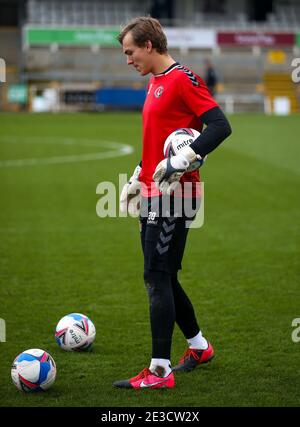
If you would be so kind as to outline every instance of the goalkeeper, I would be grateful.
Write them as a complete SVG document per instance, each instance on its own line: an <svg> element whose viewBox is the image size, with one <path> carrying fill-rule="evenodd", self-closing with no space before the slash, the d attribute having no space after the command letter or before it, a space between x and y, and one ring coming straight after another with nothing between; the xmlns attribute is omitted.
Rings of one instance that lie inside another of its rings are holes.
<svg viewBox="0 0 300 427"><path fill-rule="evenodd" d="M137 375L128 379L114 382L114 386L120 388L171 388L175 386L174 372L188 372L213 358L214 352L212 345L203 335L197 320L192 303L179 282L178 277L188 232L186 223L189 218L185 215L178 215L174 206L174 195L173 190L177 191L179 185L183 188L182 197L191 204L199 199L199 170L185 173L190 164L197 159L201 161L225 139L231 134L231 128L227 120L201 78L184 66L175 61L168 53L166 37L159 22L155 19L148 17L141 17L133 20L122 31L118 37L127 58L127 64L133 67L142 76L151 74L142 114L143 122L143 138L142 161L122 191L120 207L123 211L127 209L136 214L139 208L138 204L131 206L130 199L137 191L141 191L141 241L144 258L144 281L149 296L150 318L152 341L152 358L149 365ZM179 154L164 160L163 150L164 142L168 135L178 128L193 128L202 133L190 146L182 148ZM179 362L172 368L170 358L172 337L175 321L187 340L187 348ZM163 197L169 197L172 202L169 209L164 210ZM185 183L189 183L191 191L185 192ZM202 131L203 123L207 127Z"/></svg>

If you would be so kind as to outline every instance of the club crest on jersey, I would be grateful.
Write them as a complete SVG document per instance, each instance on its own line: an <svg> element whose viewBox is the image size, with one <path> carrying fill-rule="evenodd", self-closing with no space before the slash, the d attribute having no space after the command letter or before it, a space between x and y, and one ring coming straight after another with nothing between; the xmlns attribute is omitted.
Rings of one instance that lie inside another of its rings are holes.
<svg viewBox="0 0 300 427"><path fill-rule="evenodd" d="M161 96L164 90L164 87L162 86L160 86L155 90L154 95L156 98L162 97Z"/></svg>

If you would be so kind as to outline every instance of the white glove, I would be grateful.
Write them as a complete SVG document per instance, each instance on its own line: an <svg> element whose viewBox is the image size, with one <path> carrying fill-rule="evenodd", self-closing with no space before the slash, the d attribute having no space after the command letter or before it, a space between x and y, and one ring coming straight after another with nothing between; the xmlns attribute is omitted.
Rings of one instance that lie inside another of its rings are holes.
<svg viewBox="0 0 300 427"><path fill-rule="evenodd" d="M139 165L135 169L133 175L129 180L124 186L121 193L120 198L120 212L124 213L128 212L131 216L135 217L139 215L140 207L140 203L141 193L140 195L141 188L141 184L139 180L139 176L142 169Z"/></svg>
<svg viewBox="0 0 300 427"><path fill-rule="evenodd" d="M164 194L171 194L175 189L178 184L180 179L192 162L198 159L202 160L201 156L196 154L189 146L182 148L178 154L172 157L169 157L161 161L157 166L154 173L153 178L155 182L157 188Z"/></svg>

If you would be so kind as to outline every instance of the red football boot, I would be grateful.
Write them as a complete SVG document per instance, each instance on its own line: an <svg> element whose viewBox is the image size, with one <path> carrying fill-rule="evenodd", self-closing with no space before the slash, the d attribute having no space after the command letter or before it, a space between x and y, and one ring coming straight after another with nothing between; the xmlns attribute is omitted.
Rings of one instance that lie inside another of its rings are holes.
<svg viewBox="0 0 300 427"><path fill-rule="evenodd" d="M201 364L211 361L214 356L214 351L212 346L208 341L208 348L204 350L188 348L185 352L183 356L180 360L178 365L171 369L176 372L179 371L189 372L193 370Z"/></svg>
<svg viewBox="0 0 300 427"><path fill-rule="evenodd" d="M151 372L148 367L146 368L136 376L130 379L118 381L112 384L118 388L132 388L137 389L152 388L150 389L159 388L173 388L175 385L174 375L172 372L166 377L160 377Z"/></svg>

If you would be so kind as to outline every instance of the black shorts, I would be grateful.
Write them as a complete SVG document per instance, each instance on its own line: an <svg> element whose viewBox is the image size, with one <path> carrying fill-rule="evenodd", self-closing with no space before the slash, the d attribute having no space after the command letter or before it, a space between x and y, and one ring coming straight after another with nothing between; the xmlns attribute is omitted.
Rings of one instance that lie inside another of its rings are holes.
<svg viewBox="0 0 300 427"><path fill-rule="evenodd" d="M141 233L141 240L144 257L144 270L164 271L173 274L182 268L181 264L185 248L188 231L187 222L191 223L191 219L184 216L176 216L173 211L162 214L159 203L161 199L157 198L157 203L153 203L153 197L152 199L151 210L140 217ZM141 208L141 212L146 211Z"/></svg>

